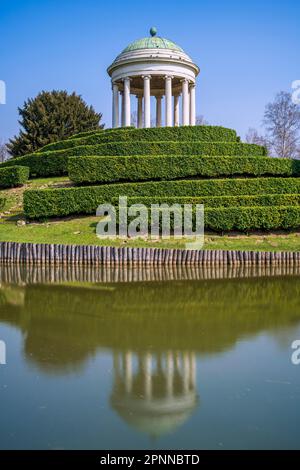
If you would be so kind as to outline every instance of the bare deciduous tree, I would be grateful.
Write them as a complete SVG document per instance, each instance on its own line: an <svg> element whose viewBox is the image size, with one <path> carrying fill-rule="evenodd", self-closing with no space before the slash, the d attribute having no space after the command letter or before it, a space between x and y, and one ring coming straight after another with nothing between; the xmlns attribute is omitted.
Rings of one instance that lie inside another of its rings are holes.
<svg viewBox="0 0 300 470"><path fill-rule="evenodd" d="M137 127L138 114L137 111L133 111L132 113L131 111L131 126Z"/></svg>
<svg viewBox="0 0 300 470"><path fill-rule="evenodd" d="M268 104L265 109L264 120L264 124L268 133L268 140L271 153L275 156L288 158L293 158L297 157L298 149L300 125L300 110L299 106L293 103L291 98L291 94L283 91L277 94L273 102Z"/></svg>
<svg viewBox="0 0 300 470"><path fill-rule="evenodd" d="M137 111L133 111L131 114L131 126L138 128L138 115ZM156 118L152 117L151 116L150 125L151 128L156 127ZM144 122L144 113L142 113L142 122Z"/></svg>
<svg viewBox="0 0 300 470"><path fill-rule="evenodd" d="M205 120L203 115L197 115L196 118L196 125L209 125L209 123Z"/></svg>
<svg viewBox="0 0 300 470"><path fill-rule="evenodd" d="M7 145L0 140L0 163L2 163L7 160L10 156L8 152Z"/></svg>
<svg viewBox="0 0 300 470"><path fill-rule="evenodd" d="M265 146L269 151L269 143L267 138L259 133L256 128L249 128L246 135L245 139L247 143L260 145Z"/></svg>

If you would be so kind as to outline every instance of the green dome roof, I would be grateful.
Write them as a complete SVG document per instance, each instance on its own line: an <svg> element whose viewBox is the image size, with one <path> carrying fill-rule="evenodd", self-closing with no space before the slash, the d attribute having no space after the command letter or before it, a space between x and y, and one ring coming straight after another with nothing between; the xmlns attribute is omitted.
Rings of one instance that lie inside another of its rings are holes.
<svg viewBox="0 0 300 470"><path fill-rule="evenodd" d="M148 37L137 40L132 43L125 48L122 52L123 53L141 49L169 49L181 52L184 52L183 49L176 44L174 42L164 38L156 36L151 36L153 37Z"/></svg>

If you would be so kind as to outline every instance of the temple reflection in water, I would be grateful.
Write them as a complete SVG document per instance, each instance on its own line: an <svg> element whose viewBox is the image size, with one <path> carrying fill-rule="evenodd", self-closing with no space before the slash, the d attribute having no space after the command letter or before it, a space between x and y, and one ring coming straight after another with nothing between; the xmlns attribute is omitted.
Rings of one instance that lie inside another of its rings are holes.
<svg viewBox="0 0 300 470"><path fill-rule="evenodd" d="M135 353L128 350L113 352L113 388L110 401L112 407L124 421L138 430L153 437L157 437L172 432L187 420L197 405L196 378L196 360L195 353L187 351L181 352L172 351L157 353L151 351Z"/></svg>
<svg viewBox="0 0 300 470"><path fill-rule="evenodd" d="M94 416L96 429L103 423L105 439L107 427L115 425L109 417L105 423L105 408L119 417L117 426L125 422L124 433L132 427L135 436L159 438L159 442L164 442L164 436L184 435L199 412L197 392L201 395L201 412L211 400L213 411L218 407L219 399L207 395L207 384L212 380L204 371L196 391L196 366L211 356L227 354L239 347L239 341L252 341L259 335L267 335L277 341L282 340L284 332L300 325L300 291L299 274L289 270L275 269L271 272L246 269L242 272L231 269L227 271L199 270L104 270L24 269L20 266L2 266L0 270L0 325L19 331L21 355L26 367L45 381L49 402L57 392L57 401L49 414L50 422L55 409L58 421L66 411L60 409L61 393L56 387L48 389L53 380L72 381L74 377L82 378L82 387L65 394L66 410L71 396L76 395L76 415L81 409L82 419L86 419L85 407L90 407L90 414L85 426L90 426ZM93 363L92 383L86 381L85 372ZM107 355L113 363L113 377L107 367ZM90 389L96 383L97 388L91 402ZM82 390L86 387L86 400L82 400ZM27 396L25 407L34 394ZM99 390L99 383L108 385ZM217 381L217 391L223 383ZM204 421L202 412L200 427Z"/></svg>

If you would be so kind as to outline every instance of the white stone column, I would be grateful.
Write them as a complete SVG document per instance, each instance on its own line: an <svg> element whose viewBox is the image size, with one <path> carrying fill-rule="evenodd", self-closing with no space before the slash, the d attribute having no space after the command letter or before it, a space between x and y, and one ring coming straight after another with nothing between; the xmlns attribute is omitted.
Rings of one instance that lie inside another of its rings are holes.
<svg viewBox="0 0 300 470"><path fill-rule="evenodd" d="M121 107L121 126L124 127L125 125L125 112L124 97L124 93L122 90L121 95L122 102Z"/></svg>
<svg viewBox="0 0 300 470"><path fill-rule="evenodd" d="M172 77L170 76L166 76L165 79L165 126L172 126Z"/></svg>
<svg viewBox="0 0 300 470"><path fill-rule="evenodd" d="M175 357L175 361L176 369L178 373L180 372L181 364L180 355L178 351L177 350Z"/></svg>
<svg viewBox="0 0 300 470"><path fill-rule="evenodd" d="M127 76L124 80L124 97L123 95L124 103L124 125L125 127L130 126L131 118L130 99L130 78L128 77Z"/></svg>
<svg viewBox="0 0 300 470"><path fill-rule="evenodd" d="M151 114L150 95L150 81L151 77L148 75L143 77L144 81L144 126L145 128L149 128L151 124Z"/></svg>
<svg viewBox="0 0 300 470"><path fill-rule="evenodd" d="M124 377L125 385L125 389L127 393L130 393L132 388L132 356L131 352L127 351L125 354L124 363L124 367L125 379Z"/></svg>
<svg viewBox="0 0 300 470"><path fill-rule="evenodd" d="M188 81L189 80L186 79L182 80L182 125L189 125L190 118L189 113L189 86Z"/></svg>
<svg viewBox="0 0 300 470"><path fill-rule="evenodd" d="M196 364L195 353L191 352L190 355L190 381L192 389L195 389L196 385Z"/></svg>
<svg viewBox="0 0 300 470"><path fill-rule="evenodd" d="M179 96L178 94L174 96L174 126L179 126L179 119L180 121L179 112Z"/></svg>
<svg viewBox="0 0 300 470"><path fill-rule="evenodd" d="M158 95L157 97L156 95L156 127L161 127L162 115L161 110L162 112L162 96Z"/></svg>
<svg viewBox="0 0 300 470"><path fill-rule="evenodd" d="M143 126L143 97L139 95L137 97L138 102L137 111L137 126L138 128L142 128Z"/></svg>
<svg viewBox="0 0 300 470"><path fill-rule="evenodd" d="M174 378L174 359L172 351L168 351L166 359L166 383L167 395L169 398L173 396Z"/></svg>
<svg viewBox="0 0 300 470"><path fill-rule="evenodd" d="M193 82L190 86L190 124L191 126L195 126L196 122L196 106L195 89L195 85Z"/></svg>
<svg viewBox="0 0 300 470"><path fill-rule="evenodd" d="M144 384L144 388L145 398L149 400L151 399L152 395L152 357L150 353L146 353L146 354L142 356L141 363L143 374Z"/></svg>
<svg viewBox="0 0 300 470"><path fill-rule="evenodd" d="M187 352L184 352L183 355L183 373L182 377L183 383L183 391L184 393L188 393L189 389L190 368L190 364L189 357Z"/></svg>
<svg viewBox="0 0 300 470"><path fill-rule="evenodd" d="M113 97L112 104L112 126L113 128L117 128L119 125L119 89L117 84L116 83L112 83L112 88L113 94L112 92Z"/></svg>

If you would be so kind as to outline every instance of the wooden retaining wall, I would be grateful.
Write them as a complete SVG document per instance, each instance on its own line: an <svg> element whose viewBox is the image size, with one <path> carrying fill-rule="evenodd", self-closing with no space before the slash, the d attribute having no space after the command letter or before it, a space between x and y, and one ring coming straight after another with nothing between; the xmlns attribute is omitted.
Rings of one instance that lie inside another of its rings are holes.
<svg viewBox="0 0 300 470"><path fill-rule="evenodd" d="M114 247L91 246L81 245L41 244L6 242L0 242L0 263L14 263L48 265L103 265L120 265L124 264L153 266L158 265L252 265L271 265L286 264L291 265L300 264L300 252L272 252L209 250L187 250L177 249Z"/></svg>

